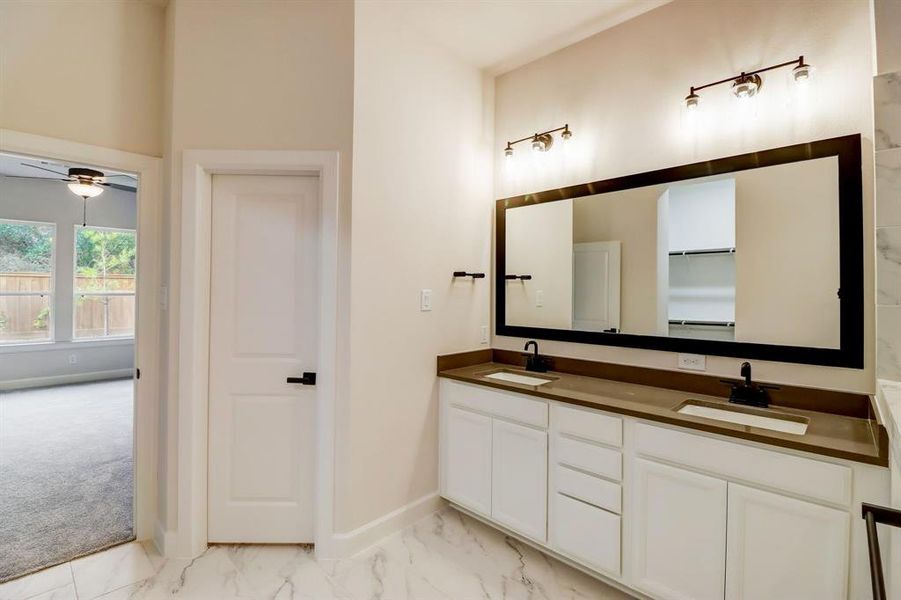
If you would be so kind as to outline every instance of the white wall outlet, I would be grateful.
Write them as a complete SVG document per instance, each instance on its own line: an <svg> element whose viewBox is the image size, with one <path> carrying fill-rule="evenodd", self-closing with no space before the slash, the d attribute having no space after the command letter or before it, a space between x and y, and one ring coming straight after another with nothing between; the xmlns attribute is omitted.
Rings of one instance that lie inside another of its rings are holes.
<svg viewBox="0 0 901 600"><path fill-rule="evenodd" d="M489 344L489 325L482 325L480 328L480 344Z"/></svg>
<svg viewBox="0 0 901 600"><path fill-rule="evenodd" d="M432 289L422 289L420 293L420 310L424 312L432 310Z"/></svg>
<svg viewBox="0 0 901 600"><path fill-rule="evenodd" d="M78 358L76 354L72 354L68 355L68 364L73 365L77 364Z"/></svg>
<svg viewBox="0 0 901 600"><path fill-rule="evenodd" d="M543 307L544 303L544 291L542 290L537 290L536 293L536 307Z"/></svg>
<svg viewBox="0 0 901 600"><path fill-rule="evenodd" d="M690 354L684 354L680 353L678 356L678 368L687 370L702 371L706 371L706 355Z"/></svg>

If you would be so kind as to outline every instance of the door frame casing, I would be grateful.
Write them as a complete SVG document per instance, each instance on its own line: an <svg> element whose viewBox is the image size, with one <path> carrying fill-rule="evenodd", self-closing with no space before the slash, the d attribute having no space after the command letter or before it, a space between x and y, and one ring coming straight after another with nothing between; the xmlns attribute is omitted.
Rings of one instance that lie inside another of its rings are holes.
<svg viewBox="0 0 901 600"><path fill-rule="evenodd" d="M329 554L333 545L334 410L336 396L337 332L339 152L330 151L220 150L184 150L182 163L181 243L178 346L177 523L174 555L191 559L204 552L208 544L207 522L208 506L207 484L208 448L210 289L212 225L212 177L219 174L242 175L282 175L317 176L319 180L320 208L319 334L316 415L316 468L314 498L314 538L317 554Z"/></svg>
<svg viewBox="0 0 901 600"><path fill-rule="evenodd" d="M135 353L135 366L141 369L141 377L133 380L135 385L133 421L134 435L134 526L136 539L145 540L154 538L157 515L158 459L161 358L160 353L160 328L161 310L159 294L161 278L161 254L160 239L162 216L162 158L0 128L0 152L88 165L138 174L139 182L136 195L137 209L137 269Z"/></svg>

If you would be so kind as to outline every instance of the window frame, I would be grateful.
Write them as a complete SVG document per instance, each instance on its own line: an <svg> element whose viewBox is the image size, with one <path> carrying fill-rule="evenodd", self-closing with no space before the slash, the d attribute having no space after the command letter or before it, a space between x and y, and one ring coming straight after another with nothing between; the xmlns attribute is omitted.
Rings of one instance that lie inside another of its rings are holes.
<svg viewBox="0 0 901 600"><path fill-rule="evenodd" d="M0 338L0 349L15 346L30 346L52 344L56 341L56 312L55 299L56 295L57 255L57 223L22 219L0 218L0 223L7 224L42 226L51 227L52 233L49 280L50 286L47 292L0 292L0 297L23 297L32 296L47 297L49 310L48 329L48 338L33 341L19 340L4 341Z"/></svg>
<svg viewBox="0 0 901 600"><path fill-rule="evenodd" d="M78 344L112 342L126 340L134 340L137 326L137 292L138 250L137 229L76 224L73 229L72 278L72 311L71 338L72 342ZM78 267L78 232L85 229L96 230L106 232L131 233L135 238L135 290L128 292L111 292L107 291L99 292L81 292L77 291ZM77 337L77 319L78 297L93 297L130 296L134 298L134 307L135 321L133 333L127 335L109 335Z"/></svg>

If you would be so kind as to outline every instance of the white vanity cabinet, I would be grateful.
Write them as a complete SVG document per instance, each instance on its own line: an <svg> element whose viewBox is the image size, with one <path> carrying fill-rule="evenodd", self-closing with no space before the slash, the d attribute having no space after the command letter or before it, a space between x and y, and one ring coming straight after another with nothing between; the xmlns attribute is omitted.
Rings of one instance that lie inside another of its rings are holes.
<svg viewBox="0 0 901 600"><path fill-rule="evenodd" d="M440 442L441 493L446 498L533 540L545 542L547 529L547 402L516 394L498 392L489 389L442 379L440 385L441 423Z"/></svg>
<svg viewBox="0 0 901 600"><path fill-rule="evenodd" d="M722 600L724 596L724 574L726 565L727 483L719 479L639 458L634 462L633 513L633 569L634 585L654 597L684 600Z"/></svg>
<svg viewBox="0 0 901 600"><path fill-rule="evenodd" d="M441 495L472 514L520 536L548 552L616 584L662 600L831 600L869 598L869 576L865 529L860 518L860 501L887 504L888 469L731 439L527 395L441 379ZM883 553L884 564L895 558Z"/></svg>

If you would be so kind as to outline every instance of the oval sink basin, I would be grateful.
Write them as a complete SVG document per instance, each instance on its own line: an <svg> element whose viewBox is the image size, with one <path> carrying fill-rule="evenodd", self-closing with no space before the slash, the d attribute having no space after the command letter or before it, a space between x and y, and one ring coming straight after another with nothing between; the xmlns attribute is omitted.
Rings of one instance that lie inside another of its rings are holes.
<svg viewBox="0 0 901 600"><path fill-rule="evenodd" d="M804 417L771 411L767 409L759 409L748 407L733 407L692 400L688 400L675 410L680 414L694 416L748 426L797 435L805 435L808 425L808 419Z"/></svg>
<svg viewBox="0 0 901 600"><path fill-rule="evenodd" d="M554 381L552 378L545 378L537 376L520 374L507 371L500 371L484 375L485 378L490 379L525 385L538 386Z"/></svg>

